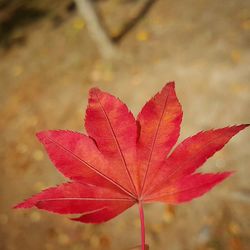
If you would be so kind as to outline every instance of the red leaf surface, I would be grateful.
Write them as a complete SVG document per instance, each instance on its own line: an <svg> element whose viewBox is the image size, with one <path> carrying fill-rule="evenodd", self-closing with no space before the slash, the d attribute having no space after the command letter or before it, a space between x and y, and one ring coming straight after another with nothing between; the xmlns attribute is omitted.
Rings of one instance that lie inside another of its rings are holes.
<svg viewBox="0 0 250 250"><path fill-rule="evenodd" d="M19 204L14 208L29 208L33 207L61 214L80 214L79 218L72 219L80 222L89 223L99 223L107 221L118 215L136 203L140 204L140 216L144 219L142 203L163 202L171 204L177 204L189 201L204 194L231 174L231 172L201 174L195 172L209 158L223 147L231 138L248 125L235 126L201 132L183 141L169 154L179 137L182 114L181 106L176 96L174 82L165 85L162 90L146 103L136 120L125 104L111 95L95 88L90 91L89 103L86 114L85 125L88 135L78 133L70 131L46 131L36 134L44 146L51 160L57 168L65 177L69 178L71 182L47 189Z"/></svg>
<svg viewBox="0 0 250 250"><path fill-rule="evenodd" d="M110 218L114 217L112 215L125 210L134 204L134 201L126 196L123 192L116 191L105 188L81 183L74 182L72 183L66 183L56 187L45 190L39 194L34 196L26 201L16 206L16 208L29 208L35 206L40 209L43 209L51 212L63 214L78 214L82 213L86 214L93 213L93 211L98 211L103 210L109 207L112 209L112 214L105 218Z"/></svg>
<svg viewBox="0 0 250 250"><path fill-rule="evenodd" d="M161 92L156 94L150 101L145 104L138 116L138 124L140 133L138 142L137 157L138 161L137 162L140 172L141 193L150 186L152 185L152 176L161 166L165 160L167 155L176 142L179 136L182 117L182 111L181 106L176 96L173 81L164 87Z"/></svg>
<svg viewBox="0 0 250 250"><path fill-rule="evenodd" d="M135 156L136 150L136 143L137 131L136 122L132 114L124 104L113 96L98 89L95 88L90 91L89 104L86 113L85 126L89 136L93 138L97 144L97 146L100 151L110 163L112 166L112 171L109 172L109 176L126 189L132 193L136 193L136 188L135 184L136 180Z"/></svg>
<svg viewBox="0 0 250 250"><path fill-rule="evenodd" d="M232 174L231 172L223 172L225 173L211 174L201 174L197 173L192 175L188 175L168 185L161 189L158 193L154 193L150 198L145 200L149 202L158 201L165 202L169 204L177 204L189 201L202 195L207 192L216 185Z"/></svg>
<svg viewBox="0 0 250 250"><path fill-rule="evenodd" d="M154 172L154 176L153 178L157 179L157 182L153 182L146 192L146 194L151 194L159 192L163 189L169 185L169 182L173 182L191 174L204 163L210 157L216 152L222 148L233 136L246 127L248 125L238 125L240 126L235 126L218 129L215 130L203 131L189 138L188 138L178 145L168 158L165 161L161 166L158 172Z"/></svg>

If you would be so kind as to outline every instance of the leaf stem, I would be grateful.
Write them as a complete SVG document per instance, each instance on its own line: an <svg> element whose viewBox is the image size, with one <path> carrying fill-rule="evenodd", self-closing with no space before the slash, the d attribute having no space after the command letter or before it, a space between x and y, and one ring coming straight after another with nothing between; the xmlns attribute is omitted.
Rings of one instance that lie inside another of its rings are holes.
<svg viewBox="0 0 250 250"><path fill-rule="evenodd" d="M138 206L139 206L139 210L141 225L141 250L145 250L145 227L144 216L143 205L141 201L139 201Z"/></svg>

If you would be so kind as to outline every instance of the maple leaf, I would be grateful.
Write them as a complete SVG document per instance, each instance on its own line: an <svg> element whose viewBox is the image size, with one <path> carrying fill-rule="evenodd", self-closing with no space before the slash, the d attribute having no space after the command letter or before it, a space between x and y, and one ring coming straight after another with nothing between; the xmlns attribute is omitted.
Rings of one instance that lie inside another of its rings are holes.
<svg viewBox="0 0 250 250"><path fill-rule="evenodd" d="M39 132L37 136L46 149L51 160L57 168L65 177L69 178L71 182L47 189L38 194L15 206L15 208L29 208L34 207L56 213L63 214L81 214L81 216L72 220L87 223L100 223L110 220L138 202L142 227L142 249L145 249L145 241L143 204L153 202L164 202L170 204L177 204L189 201L202 195L229 176L232 172L212 173L196 173L197 169L210 157L219 150L237 133L248 126L247 124L206 131L201 132L183 141L172 150L180 134L180 126L182 119L182 108L176 96L174 82L170 82L143 107L136 120L125 104L111 95L96 88L91 89L85 121L85 125L88 135L70 131L59 130Z"/></svg>

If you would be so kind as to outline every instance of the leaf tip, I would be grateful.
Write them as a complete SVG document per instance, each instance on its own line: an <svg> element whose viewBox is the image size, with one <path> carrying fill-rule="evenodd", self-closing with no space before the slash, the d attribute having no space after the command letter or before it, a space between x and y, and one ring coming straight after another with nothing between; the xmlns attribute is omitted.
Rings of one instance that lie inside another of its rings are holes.
<svg viewBox="0 0 250 250"><path fill-rule="evenodd" d="M101 91L99 88L95 87L94 87L90 89L89 92L89 96L92 97L94 96L92 95L96 95L102 92Z"/></svg>
<svg viewBox="0 0 250 250"><path fill-rule="evenodd" d="M221 173L222 177L222 181L227 178L230 177L236 173L236 171L225 171L227 172L223 172Z"/></svg>
<svg viewBox="0 0 250 250"><path fill-rule="evenodd" d="M17 209L22 208L21 203L14 205L10 208L14 209Z"/></svg>
<svg viewBox="0 0 250 250"><path fill-rule="evenodd" d="M243 126L243 129L249 127L250 125L250 124L244 124L240 125Z"/></svg>
<svg viewBox="0 0 250 250"><path fill-rule="evenodd" d="M20 209L31 208L30 204L26 204L28 203L24 201L24 202L19 203L13 206L12 205L12 209Z"/></svg>
<svg viewBox="0 0 250 250"><path fill-rule="evenodd" d="M175 87L175 81L170 81L165 84L168 86Z"/></svg>
<svg viewBox="0 0 250 250"><path fill-rule="evenodd" d="M234 134L236 134L243 130L244 129L250 126L250 124L241 124L239 125L235 125L228 128L233 130L231 131L234 131Z"/></svg>
<svg viewBox="0 0 250 250"><path fill-rule="evenodd" d="M166 83L163 88L162 91L168 91L169 89L173 89L174 91L175 87L175 81L170 81Z"/></svg>
<svg viewBox="0 0 250 250"><path fill-rule="evenodd" d="M40 132L36 132L36 134L35 134L38 140L41 142L44 140L45 135L46 131L38 131Z"/></svg>

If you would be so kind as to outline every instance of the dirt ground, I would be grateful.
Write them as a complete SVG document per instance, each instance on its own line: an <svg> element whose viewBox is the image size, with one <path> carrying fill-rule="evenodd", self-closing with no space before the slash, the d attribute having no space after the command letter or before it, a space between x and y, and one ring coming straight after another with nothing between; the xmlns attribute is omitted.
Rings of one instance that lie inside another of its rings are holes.
<svg viewBox="0 0 250 250"><path fill-rule="evenodd" d="M0 123L1 135L0 154L1 158L0 193L0 250L95 250L100 249L119 250L128 249L140 243L140 227L137 208L134 207L110 222L99 225L87 225L73 222L64 217L36 210L22 211L14 211L10 207L46 187L62 182L64 178L57 172L34 135L36 131L50 129L66 129L82 131L89 87L97 86L114 94L127 103L130 109L136 114L145 101L161 88L166 81L175 80L177 93L183 106L184 116L180 140L202 130L230 125L250 122L250 49L250 0L185 0L181 1L167 0L158 0L147 14L117 45L122 55L118 60L112 62L100 58L96 45L91 38L84 22L67 0L55 1L30 1L44 11L37 12L38 18L17 27L11 26L5 30L4 23L12 14L0 9L0 21L3 25L0 31L0 100L1 118ZM236 174L203 197L186 204L175 207L159 204L145 206L147 241L151 250L248 250L250 245L250 188L249 184L250 168L250 131L246 130L230 141L228 145L205 164L202 171L211 171L236 170ZM112 34L116 34L121 26L132 14L137 1L128 1L109 0L96 2ZM48 8L48 2L53 2Z"/></svg>

